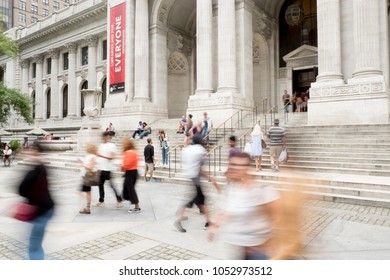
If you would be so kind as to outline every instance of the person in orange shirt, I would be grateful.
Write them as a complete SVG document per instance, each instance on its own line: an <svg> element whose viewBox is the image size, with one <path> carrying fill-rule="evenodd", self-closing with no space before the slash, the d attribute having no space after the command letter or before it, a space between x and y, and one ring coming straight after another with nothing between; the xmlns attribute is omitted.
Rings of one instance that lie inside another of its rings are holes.
<svg viewBox="0 0 390 280"><path fill-rule="evenodd" d="M140 212L141 210L137 194L135 188L136 183L138 175L138 155L135 149L134 141L128 138L124 138L123 143L123 154L122 169L125 173L125 179L123 185L123 199L130 201L130 203L135 205L135 207L127 212Z"/></svg>

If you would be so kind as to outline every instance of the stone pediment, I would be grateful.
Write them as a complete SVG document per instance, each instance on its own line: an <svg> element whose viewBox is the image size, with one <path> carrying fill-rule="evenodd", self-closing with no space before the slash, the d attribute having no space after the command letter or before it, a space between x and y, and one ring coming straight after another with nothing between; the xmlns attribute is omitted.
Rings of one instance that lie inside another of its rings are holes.
<svg viewBox="0 0 390 280"><path fill-rule="evenodd" d="M307 45L303 45L298 48L284 56L283 55L283 60L286 62L290 61L290 60L306 58L311 57L317 57L318 55L318 48L313 46Z"/></svg>
<svg viewBox="0 0 390 280"><path fill-rule="evenodd" d="M298 48L284 56L283 55L283 59L286 63L288 65L286 66L291 68L296 67L300 67L316 65L318 64L318 48L313 46L307 45L303 45Z"/></svg>

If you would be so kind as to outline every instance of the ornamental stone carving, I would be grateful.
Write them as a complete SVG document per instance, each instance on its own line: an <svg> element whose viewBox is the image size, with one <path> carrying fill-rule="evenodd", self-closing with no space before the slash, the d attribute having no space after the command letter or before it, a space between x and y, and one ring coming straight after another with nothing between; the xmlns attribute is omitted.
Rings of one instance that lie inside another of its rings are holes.
<svg viewBox="0 0 390 280"><path fill-rule="evenodd" d="M183 43L184 41L182 40L184 40L182 35L179 34L177 37L176 42L176 50L180 52L181 52L184 45Z"/></svg>
<svg viewBox="0 0 390 280"><path fill-rule="evenodd" d="M33 58L33 62L35 62L37 64L43 64L44 57L42 56L44 55L38 54L37 55L33 55L32 60Z"/></svg>
<svg viewBox="0 0 390 280"><path fill-rule="evenodd" d="M98 43L98 39L99 39L97 35L90 35L85 38L85 39L87 42L89 47L97 47Z"/></svg>
<svg viewBox="0 0 390 280"><path fill-rule="evenodd" d="M263 35L266 40L268 40L271 38L272 34L272 26L273 24L271 19L264 13L260 13L255 22L256 26L255 27L258 32Z"/></svg>
<svg viewBox="0 0 390 280"><path fill-rule="evenodd" d="M67 43L66 42L65 47L68 51L70 53L76 53L77 49L77 44L74 42L69 42L71 43Z"/></svg>
<svg viewBox="0 0 390 280"><path fill-rule="evenodd" d="M19 61L19 66L22 68L27 68L29 65L29 60L27 59L23 59Z"/></svg>
<svg viewBox="0 0 390 280"><path fill-rule="evenodd" d="M173 52L168 61L168 69L170 73L176 73L178 74L187 72L189 67L188 66L188 62L185 56L181 53L177 51Z"/></svg>
<svg viewBox="0 0 390 280"><path fill-rule="evenodd" d="M369 94L385 93L385 87L384 83L379 82L375 82L371 83L367 82L368 83L363 83L355 85L348 85L328 87L314 88L312 87L310 91L310 98L332 97L355 96Z"/></svg>
<svg viewBox="0 0 390 280"><path fill-rule="evenodd" d="M58 59L59 57L59 50L57 49L50 49L48 52L49 56L53 59Z"/></svg>

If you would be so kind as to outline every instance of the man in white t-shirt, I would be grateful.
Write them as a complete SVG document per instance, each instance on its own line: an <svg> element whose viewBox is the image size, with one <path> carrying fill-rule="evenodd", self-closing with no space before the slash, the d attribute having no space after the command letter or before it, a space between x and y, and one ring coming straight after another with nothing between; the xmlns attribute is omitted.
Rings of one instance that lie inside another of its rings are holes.
<svg viewBox="0 0 390 280"><path fill-rule="evenodd" d="M194 204L199 208L202 214L204 214L206 221L204 228L208 229L211 224L209 212L207 207L205 203L205 199L200 182L201 176L207 176L208 174L203 171L202 167L206 154L205 148L201 145L202 141L202 137L193 137L193 145L190 145L183 149L182 155L183 159L183 168L185 172L188 179L190 179L195 187L195 194L192 200L187 203L178 210L178 215L177 219L174 223L175 228L180 232L186 232L181 223L186 217L184 216L186 208L192 208ZM212 181L214 185L219 191L219 187L215 179L215 178L210 177L211 183Z"/></svg>
<svg viewBox="0 0 390 280"><path fill-rule="evenodd" d="M106 180L110 181L110 185L114 192L117 200L116 206L119 207L121 206L122 198L118 192L113 184L111 176L111 171L115 171L115 167L113 161L116 155L117 151L115 144L110 142L111 138L109 132L104 132L102 138L103 143L99 145L97 156L98 156L98 166L100 171L99 194L99 201L94 206L104 206L104 201L105 195L104 188L104 184Z"/></svg>

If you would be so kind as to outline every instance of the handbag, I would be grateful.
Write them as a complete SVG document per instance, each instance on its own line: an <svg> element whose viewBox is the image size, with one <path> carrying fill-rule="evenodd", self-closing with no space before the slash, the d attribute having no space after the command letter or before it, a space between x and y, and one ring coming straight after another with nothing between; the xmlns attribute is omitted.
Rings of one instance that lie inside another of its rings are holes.
<svg viewBox="0 0 390 280"><path fill-rule="evenodd" d="M37 215L37 211L38 207L34 205L30 204L26 202L20 202L16 204L12 212L11 217L12 217L18 220L26 222L34 220Z"/></svg>
<svg viewBox="0 0 390 280"><path fill-rule="evenodd" d="M286 148L284 148L280 154L278 159L280 163L287 162L288 156Z"/></svg>
<svg viewBox="0 0 390 280"><path fill-rule="evenodd" d="M100 173L99 171L95 171L87 170L83 178L83 185L86 186L95 186L99 185L100 177Z"/></svg>
<svg viewBox="0 0 390 280"><path fill-rule="evenodd" d="M262 139L261 140L262 149L266 149L267 147L267 146L266 142Z"/></svg>
<svg viewBox="0 0 390 280"><path fill-rule="evenodd" d="M249 143L246 143L244 150L245 153L251 154L251 143L247 142Z"/></svg>

